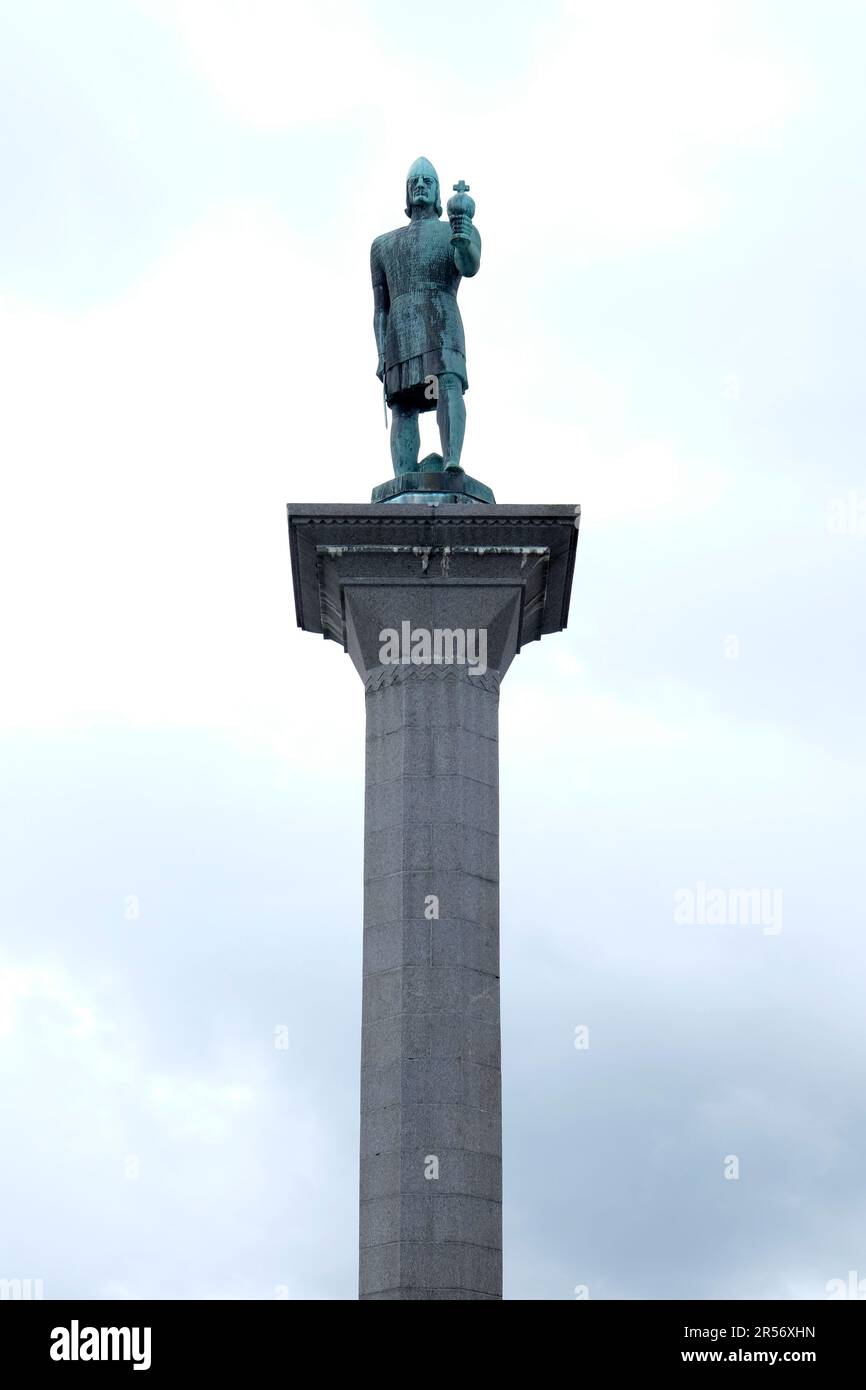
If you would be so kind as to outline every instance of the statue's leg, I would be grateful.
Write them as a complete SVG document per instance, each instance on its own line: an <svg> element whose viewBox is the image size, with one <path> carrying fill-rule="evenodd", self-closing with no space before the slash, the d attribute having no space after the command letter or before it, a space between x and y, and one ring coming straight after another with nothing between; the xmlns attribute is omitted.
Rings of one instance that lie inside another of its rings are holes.
<svg viewBox="0 0 866 1390"><path fill-rule="evenodd" d="M438 381L437 421L439 429L443 459L443 466L446 471L458 471L461 467L460 463L465 429L465 406L463 398L463 385L459 375L450 372L439 374Z"/></svg>
<svg viewBox="0 0 866 1390"><path fill-rule="evenodd" d="M392 419L390 441L393 468L395 476L417 469L420 440L418 409L404 407L396 399L391 402Z"/></svg>

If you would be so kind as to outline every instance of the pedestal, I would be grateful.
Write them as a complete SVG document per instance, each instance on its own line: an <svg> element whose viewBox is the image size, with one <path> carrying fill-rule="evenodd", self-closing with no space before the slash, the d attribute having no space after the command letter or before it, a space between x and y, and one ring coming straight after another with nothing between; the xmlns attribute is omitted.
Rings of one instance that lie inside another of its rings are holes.
<svg viewBox="0 0 866 1390"><path fill-rule="evenodd" d="M298 625L344 646L364 683L367 707L360 1181L360 1298L365 1299L501 1299L502 1290L502 1203L499 989L498 707L500 681L523 644L566 627L580 510L565 506L462 505L289 506L289 530Z"/></svg>

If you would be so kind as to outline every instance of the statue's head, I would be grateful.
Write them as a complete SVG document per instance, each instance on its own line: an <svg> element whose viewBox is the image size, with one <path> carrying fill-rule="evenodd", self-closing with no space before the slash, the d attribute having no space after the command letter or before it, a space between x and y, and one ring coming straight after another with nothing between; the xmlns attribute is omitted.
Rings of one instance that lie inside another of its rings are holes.
<svg viewBox="0 0 866 1390"><path fill-rule="evenodd" d="M411 217L413 207L434 207L437 218L442 215L442 207L440 199L438 174L432 164L423 156L414 161L408 172L406 182L406 216Z"/></svg>

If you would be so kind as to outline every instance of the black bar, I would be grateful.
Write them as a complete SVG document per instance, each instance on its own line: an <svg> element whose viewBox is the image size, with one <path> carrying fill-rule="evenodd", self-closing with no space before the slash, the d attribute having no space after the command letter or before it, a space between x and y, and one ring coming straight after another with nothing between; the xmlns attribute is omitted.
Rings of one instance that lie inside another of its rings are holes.
<svg viewBox="0 0 866 1390"><path fill-rule="evenodd" d="M404 1315L385 1317L364 1303L362 1314L352 1314L345 1304L328 1304L324 1339L317 1336L322 1310L312 1302L19 1300L0 1302L0 1371L11 1386L8 1372L55 1377L134 1374L134 1357L141 1363L140 1382L195 1371L201 1385L268 1366L283 1367L288 1381L302 1377L304 1362L314 1347L321 1371L353 1357L358 1376L381 1343L339 1339L347 1316L358 1315L360 1333L381 1337L424 1337L420 1375L427 1385L437 1360L453 1376L467 1371L483 1347L485 1359L511 1342L547 1362L552 1352L564 1353L574 1377L592 1368L593 1377L630 1369L651 1374L713 1366L753 1370L800 1367L822 1376L858 1362L866 1331L866 1302L850 1299L819 1301L574 1301L555 1315L542 1313L546 1327L538 1329L539 1302L521 1304L533 1314L525 1326L514 1302L507 1317L475 1308L472 1324L442 1324L441 1318L406 1324ZM93 1350L127 1359L83 1359ZM52 1359L52 1347L70 1356L77 1350L78 1359ZM545 1338L565 1334L556 1349ZM400 1378L405 1380L409 1363L404 1363ZM491 1319L479 1326L478 1315ZM453 1328L460 1340L448 1339Z"/></svg>

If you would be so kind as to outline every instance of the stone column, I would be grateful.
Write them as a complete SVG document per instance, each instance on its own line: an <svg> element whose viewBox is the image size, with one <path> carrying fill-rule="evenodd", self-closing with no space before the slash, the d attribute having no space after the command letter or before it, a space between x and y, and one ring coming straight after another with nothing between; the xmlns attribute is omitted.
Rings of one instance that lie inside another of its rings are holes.
<svg viewBox="0 0 866 1390"><path fill-rule="evenodd" d="M365 1299L499 1299L502 1295L501 1061L499 1011L498 706L500 682L522 644L565 626L577 534L576 508L464 506L291 507L289 516L296 603L300 626L341 642L364 682L367 709L360 1175L360 1298ZM440 651L423 646L442 634Z"/></svg>
<svg viewBox="0 0 866 1390"><path fill-rule="evenodd" d="M498 673L469 676L466 666L398 666L379 668L367 680L364 944L361 1089L360 1292L362 1298L500 1298L502 1285L500 1028L499 1024Z"/></svg>

